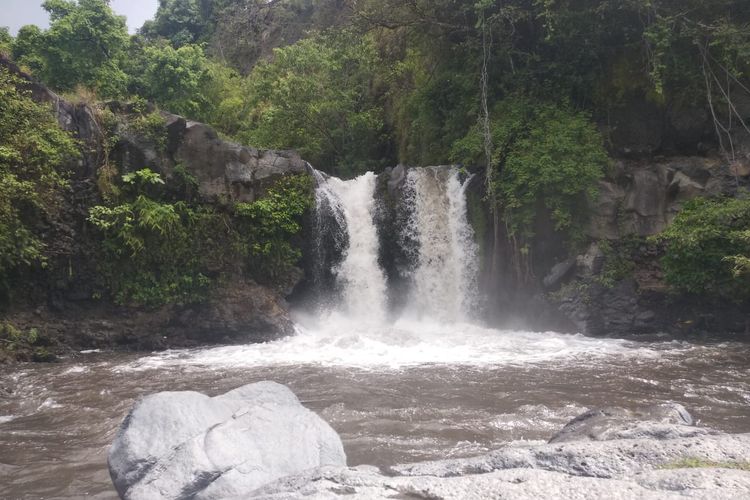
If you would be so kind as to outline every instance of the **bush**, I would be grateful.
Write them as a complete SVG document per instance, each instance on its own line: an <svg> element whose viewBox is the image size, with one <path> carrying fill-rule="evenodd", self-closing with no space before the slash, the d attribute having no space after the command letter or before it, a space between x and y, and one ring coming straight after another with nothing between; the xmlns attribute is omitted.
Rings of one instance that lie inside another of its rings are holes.
<svg viewBox="0 0 750 500"><path fill-rule="evenodd" d="M687 202L672 224L655 239L664 245L665 253L662 264L667 282L678 291L699 294L706 294L738 301L750 298L750 269L747 265L750 261L750 198L739 198L714 199L698 198Z"/></svg>
<svg viewBox="0 0 750 500"><path fill-rule="evenodd" d="M157 193L158 187L164 184L160 176L147 168L124 176L124 192L130 194L131 201L112 206L97 206L90 209L89 221L99 230L103 237L99 267L105 287L118 304L156 307L168 304L183 304L203 301L212 286L224 270L239 260L237 234L230 226L227 216L205 207L191 207L184 202L164 203L144 193Z"/></svg>
<svg viewBox="0 0 750 500"><path fill-rule="evenodd" d="M234 205L241 234L246 238L248 255L248 271L251 276L263 282L283 280L301 258L301 251L292 243L292 239L301 229L301 217L313 204L311 179L308 175L283 176L264 198L251 203L241 203Z"/></svg>
<svg viewBox="0 0 750 500"><path fill-rule="evenodd" d="M60 128L50 108L32 101L29 92L23 89L23 82L5 70L0 70L0 284L9 272L19 266L43 263L46 257L44 253L45 244L42 240L38 228L41 222L56 210L62 190L66 185L66 173L64 168L78 153L75 141Z"/></svg>
<svg viewBox="0 0 750 500"><path fill-rule="evenodd" d="M493 181L489 189L489 196L502 214L511 235L523 239L533 238L533 227L540 205L548 210L557 231L567 231L575 238L580 236L586 221L587 201L597 196L596 183L603 176L608 160L601 136L587 114L573 110L568 106L534 102L521 97L504 100L494 109L491 130L494 147L491 169ZM482 163L484 154L482 134L476 126L466 137L454 143L452 156L454 161L470 164Z"/></svg>

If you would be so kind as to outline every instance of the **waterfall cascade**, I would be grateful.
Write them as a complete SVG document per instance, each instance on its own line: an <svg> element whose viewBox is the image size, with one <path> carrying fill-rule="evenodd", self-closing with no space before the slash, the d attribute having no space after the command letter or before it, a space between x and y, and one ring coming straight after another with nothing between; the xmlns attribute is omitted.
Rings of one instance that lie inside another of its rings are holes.
<svg viewBox="0 0 750 500"><path fill-rule="evenodd" d="M335 178L328 178L327 187L338 197L348 232L349 245L343 260L334 271L342 290L342 313L369 323L382 321L386 314L386 280L383 272L378 263L378 241L377 230L373 221L373 214L375 206L374 194L376 177L371 171L351 181L345 181Z"/></svg>
<svg viewBox="0 0 750 500"><path fill-rule="evenodd" d="M472 229L468 223L466 213L465 187L469 182L460 183L458 171L444 167L429 167L410 170L407 176L407 189L411 215L410 222L404 229L419 245L419 253L413 274L413 284L409 300L409 309L418 316L436 317L441 320L463 320L475 308L476 296L476 280L478 271L477 248Z"/></svg>
<svg viewBox="0 0 750 500"><path fill-rule="evenodd" d="M412 260L407 277L410 283L405 312L407 317L417 319L425 317L442 321L461 321L467 319L476 306L477 250L472 229L467 220L465 192L467 181L461 183L457 169L449 167L430 167L409 169L400 202L410 214L407 224L397 229L400 233L393 245L406 240L418 242L416 251L410 251ZM325 241L331 241L330 232L338 234L337 241L348 241L342 260L333 268L341 298L335 309L343 315L370 323L381 322L387 317L388 289L385 273L379 263L378 229L375 223L377 177L372 172L347 182L317 173L316 252L322 255Z"/></svg>

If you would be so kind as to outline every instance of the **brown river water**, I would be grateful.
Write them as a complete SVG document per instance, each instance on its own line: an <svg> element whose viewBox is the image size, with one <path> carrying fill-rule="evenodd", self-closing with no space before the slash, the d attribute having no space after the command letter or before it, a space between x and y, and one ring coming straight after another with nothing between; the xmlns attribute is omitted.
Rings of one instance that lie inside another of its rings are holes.
<svg viewBox="0 0 750 500"><path fill-rule="evenodd" d="M151 355L92 353L56 364L0 367L0 498L116 498L106 466L107 451L117 429L133 402L143 395L166 390L194 390L216 395L238 386L268 379L288 385L306 406L318 413L341 434L350 465L365 463L379 465L480 454L511 440L546 440L572 417L590 408L604 406L634 407L665 401L684 403L700 424L731 432L750 432L750 345L734 343L697 344L673 341L637 342L556 334L491 330L467 325L437 326L410 324L370 330L347 325L315 331L301 331L298 336L268 344L170 352Z"/></svg>

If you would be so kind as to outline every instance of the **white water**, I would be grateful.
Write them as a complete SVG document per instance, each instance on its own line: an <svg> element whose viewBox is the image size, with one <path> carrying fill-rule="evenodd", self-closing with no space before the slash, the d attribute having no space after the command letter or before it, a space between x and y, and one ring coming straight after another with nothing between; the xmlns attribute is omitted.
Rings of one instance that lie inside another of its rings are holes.
<svg viewBox="0 0 750 500"><path fill-rule="evenodd" d="M342 288L343 296L340 312L367 324L380 324L386 316L386 280L383 272L378 263L379 242L373 218L375 206L374 196L376 176L371 172L347 182L332 177L327 180L327 187L338 197L349 234L349 246L341 263L335 271L338 280Z"/></svg>
<svg viewBox="0 0 750 500"><path fill-rule="evenodd" d="M412 215L409 226L405 228L419 244L419 257L413 276L414 284L410 295L408 311L418 318L427 317L453 322L467 320L476 306L476 283L478 271L477 249L472 228L468 223L466 213L465 184L460 184L458 171L444 166L409 170L407 179L408 191L413 194L410 202Z"/></svg>
<svg viewBox="0 0 750 500"><path fill-rule="evenodd" d="M446 365L482 368L531 365L599 365L611 358L632 358L655 359L661 356L662 349L681 350L679 345L673 344L656 347L623 340L590 338L579 335L569 335L550 332L534 332L488 329L471 324L400 320L390 325L368 324L333 313L316 324L313 319L307 327L300 327L297 335L270 343L220 347L209 349L165 352L141 359L122 368L125 371L160 368L166 366L203 366L218 369L239 367L246 368L257 367L318 365L328 367L353 367L367 369L399 369L424 365Z"/></svg>

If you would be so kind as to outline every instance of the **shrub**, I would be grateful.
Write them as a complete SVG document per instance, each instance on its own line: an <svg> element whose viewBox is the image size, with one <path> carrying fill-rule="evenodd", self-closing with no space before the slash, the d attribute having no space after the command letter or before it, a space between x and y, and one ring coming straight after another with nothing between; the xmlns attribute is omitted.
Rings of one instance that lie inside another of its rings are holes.
<svg viewBox="0 0 750 500"><path fill-rule="evenodd" d="M5 70L0 70L0 284L10 271L19 266L45 262L44 243L37 228L43 219L54 212L58 204L62 189L66 187L66 173L64 168L78 153L75 141L60 128L50 108L32 101L29 91L24 90L22 81Z"/></svg>
<svg viewBox="0 0 750 500"><path fill-rule="evenodd" d="M124 190L133 200L113 206L95 206L90 211L89 220L102 234L100 269L104 286L118 304L156 307L171 303L181 304L199 302L205 299L211 287L225 269L236 261L239 244L226 216L208 207L191 207L186 202L165 203L156 199L157 187L164 184L162 178L148 168L123 176Z"/></svg>
<svg viewBox="0 0 750 500"><path fill-rule="evenodd" d="M750 197L714 199L698 198L687 202L672 224L655 239L664 245L665 253L662 264L667 282L678 291L699 294L707 294L739 301L750 298L750 274L747 267L750 257Z"/></svg>
<svg viewBox="0 0 750 500"><path fill-rule="evenodd" d="M312 181L308 175L295 175L281 178L265 197L252 203L239 203L234 206L241 234L247 239L248 261L248 271L252 276L261 281L278 280L291 271L301 257L301 251L292 243L292 239L301 229L301 217L312 205Z"/></svg>

